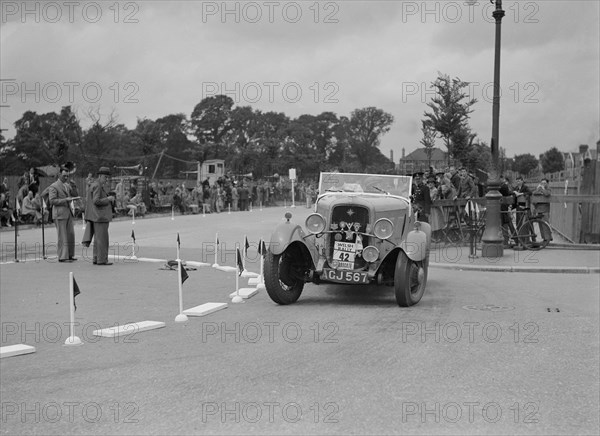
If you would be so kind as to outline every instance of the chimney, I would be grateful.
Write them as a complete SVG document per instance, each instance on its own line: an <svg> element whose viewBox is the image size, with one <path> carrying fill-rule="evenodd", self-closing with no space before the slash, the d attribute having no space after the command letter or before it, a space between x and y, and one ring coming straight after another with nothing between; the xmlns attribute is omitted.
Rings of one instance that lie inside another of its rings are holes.
<svg viewBox="0 0 600 436"><path fill-rule="evenodd" d="M406 158L405 157L405 149L403 146L402 151L402 159Z"/></svg>
<svg viewBox="0 0 600 436"><path fill-rule="evenodd" d="M390 149L390 158L391 162L394 162L394 158L393 151L394 150Z"/></svg>
<svg viewBox="0 0 600 436"><path fill-rule="evenodd" d="M583 144L579 145L579 154L583 156L587 152L588 148L589 148L587 144Z"/></svg>

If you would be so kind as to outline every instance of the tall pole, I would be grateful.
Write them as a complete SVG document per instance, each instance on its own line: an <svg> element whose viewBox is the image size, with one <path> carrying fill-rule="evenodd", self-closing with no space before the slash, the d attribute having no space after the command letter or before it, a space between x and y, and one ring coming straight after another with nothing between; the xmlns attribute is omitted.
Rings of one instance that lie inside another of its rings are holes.
<svg viewBox="0 0 600 436"><path fill-rule="evenodd" d="M488 182L488 191L486 194L486 224L485 231L482 237L482 257L497 258L503 256L503 239L501 229L501 204L502 196L499 191L500 186L499 171L499 125L500 103L500 72L501 22L505 12L502 8L502 0L495 0L496 7L492 15L495 20L495 47L494 70L494 86L492 124L491 153L492 157L490 176Z"/></svg>

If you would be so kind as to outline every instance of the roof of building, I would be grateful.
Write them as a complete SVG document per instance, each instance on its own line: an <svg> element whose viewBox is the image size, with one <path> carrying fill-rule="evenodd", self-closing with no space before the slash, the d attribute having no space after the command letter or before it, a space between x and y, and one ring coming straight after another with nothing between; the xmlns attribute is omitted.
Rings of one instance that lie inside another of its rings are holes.
<svg viewBox="0 0 600 436"><path fill-rule="evenodd" d="M425 147L423 147L415 150L399 160L404 161L425 161L429 160L429 159L425 151ZM446 160L448 154L435 146L432 150L431 160L433 161L442 160Z"/></svg>

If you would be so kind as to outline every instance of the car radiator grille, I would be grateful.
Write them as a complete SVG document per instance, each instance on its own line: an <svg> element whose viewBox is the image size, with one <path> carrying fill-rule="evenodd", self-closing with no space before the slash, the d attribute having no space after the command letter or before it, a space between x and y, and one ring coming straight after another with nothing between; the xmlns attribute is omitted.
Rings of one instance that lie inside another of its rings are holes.
<svg viewBox="0 0 600 436"><path fill-rule="evenodd" d="M330 261L337 260L341 269L360 269L366 266L366 263L362 257L362 247L366 247L369 241L367 237L363 235L358 235L356 232L365 233L369 224L369 209L352 205L336 206L332 211L330 228L333 232L329 241L328 253ZM350 244L354 244L353 248Z"/></svg>

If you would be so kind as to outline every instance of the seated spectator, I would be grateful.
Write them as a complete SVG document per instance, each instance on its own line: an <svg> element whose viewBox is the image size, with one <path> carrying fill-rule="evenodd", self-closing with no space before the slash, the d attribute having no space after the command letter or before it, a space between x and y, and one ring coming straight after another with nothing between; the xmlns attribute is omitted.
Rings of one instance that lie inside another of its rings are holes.
<svg viewBox="0 0 600 436"><path fill-rule="evenodd" d="M137 216L144 216L147 209L145 204L142 199L141 195L142 194L138 192L133 198L131 198L127 204L127 209L129 210L128 214L132 217L134 211Z"/></svg>
<svg viewBox="0 0 600 436"><path fill-rule="evenodd" d="M23 222L36 222L38 217L41 218L41 213L37 211L34 202L34 196L33 191L29 190L27 196L24 197L21 207L21 216Z"/></svg>
<svg viewBox="0 0 600 436"><path fill-rule="evenodd" d="M181 189L178 186L174 191L172 198L172 200L173 208L179 210L181 214L185 214L185 206L183 200Z"/></svg>
<svg viewBox="0 0 600 436"><path fill-rule="evenodd" d="M1 226L6 227L12 227L13 214L13 210L11 209L5 193L0 193L0 222Z"/></svg>
<svg viewBox="0 0 600 436"><path fill-rule="evenodd" d="M48 222L49 212L47 208L43 208L43 204L40 192L38 191L34 198L33 203L36 209L36 224L40 224L42 221L46 223Z"/></svg>

